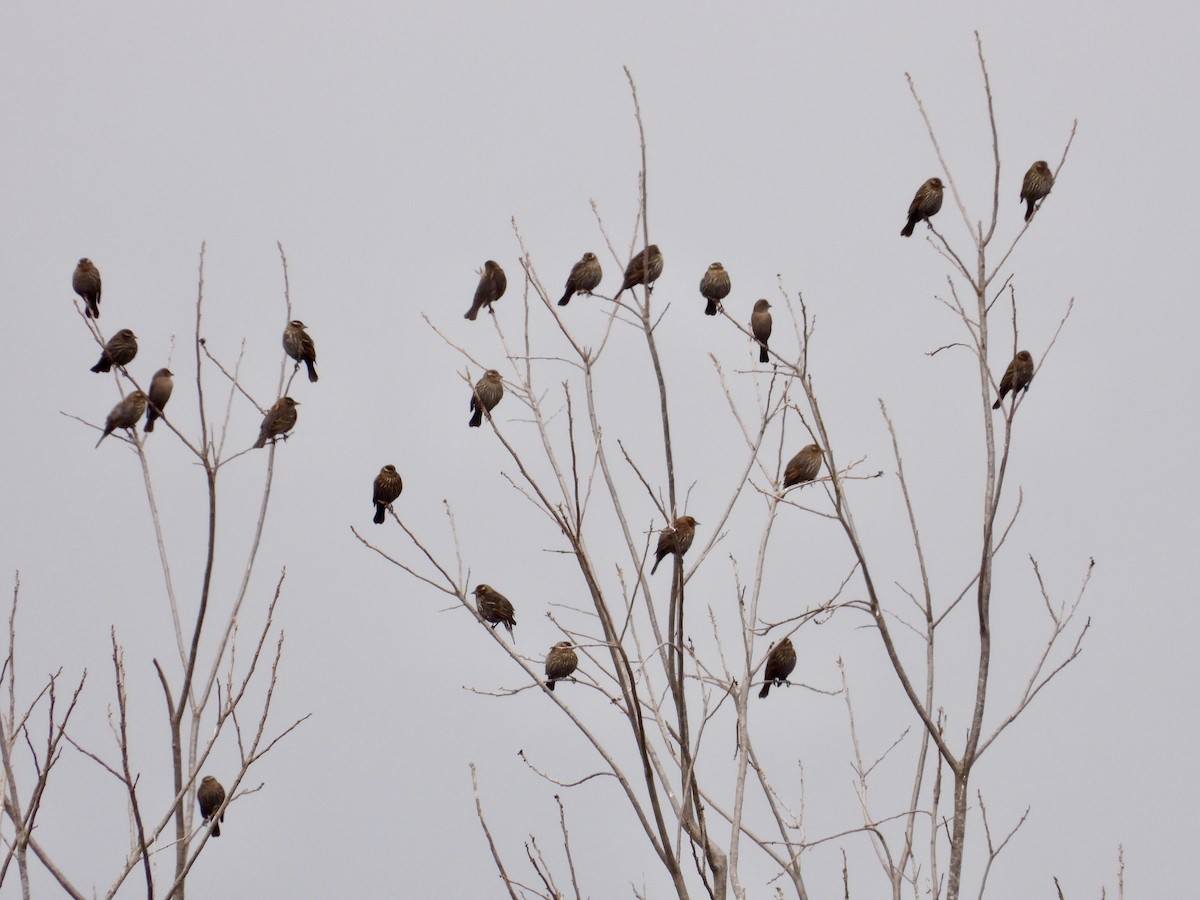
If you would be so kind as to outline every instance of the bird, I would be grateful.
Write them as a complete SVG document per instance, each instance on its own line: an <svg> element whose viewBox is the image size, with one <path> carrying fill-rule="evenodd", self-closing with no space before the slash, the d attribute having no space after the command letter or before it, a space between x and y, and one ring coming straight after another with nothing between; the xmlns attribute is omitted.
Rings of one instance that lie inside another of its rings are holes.
<svg viewBox="0 0 1200 900"><path fill-rule="evenodd" d="M489 313L493 313L492 304L502 297L506 289L507 284L505 274L502 268L493 260L486 260L471 307L464 315L466 319L474 321L482 307L487 306Z"/></svg>
<svg viewBox="0 0 1200 900"><path fill-rule="evenodd" d="M511 634L516 623L515 619L514 608L507 598L486 584L479 584L474 590L477 608L480 616L495 629L497 625L502 624L506 627L507 631Z"/></svg>
<svg viewBox="0 0 1200 900"><path fill-rule="evenodd" d="M97 448L103 440L117 428L134 429L139 420L146 410L147 400L146 395L140 391L133 391L116 404L107 416L104 430L96 445Z"/></svg>
<svg viewBox="0 0 1200 900"><path fill-rule="evenodd" d="M403 482L394 465L388 464L382 468L374 481L373 488L373 503L375 507L375 514L373 520L374 524L384 524L387 507L399 497L403 489Z"/></svg>
<svg viewBox="0 0 1200 900"><path fill-rule="evenodd" d="M731 287L730 277L720 262L713 262L708 268L701 280L699 287L701 293L707 300L705 314L711 316L717 315L721 308L721 301L730 293Z"/></svg>
<svg viewBox="0 0 1200 900"><path fill-rule="evenodd" d="M314 341L310 335L306 332L304 323L299 320L293 320L288 323L282 336L282 343L287 355L296 361L297 367L301 361L306 365L309 383L318 381L318 376L315 368L316 354Z"/></svg>
<svg viewBox="0 0 1200 900"><path fill-rule="evenodd" d="M814 443L805 447L790 460L785 467L783 487L786 488L814 480L818 476L822 463L822 452L820 446Z"/></svg>
<svg viewBox="0 0 1200 900"><path fill-rule="evenodd" d="M789 638L784 638L771 650L766 661L763 686L758 696L763 699L768 696L769 690L772 685L781 686L785 683L790 683L786 680L796 666L797 658L793 645Z"/></svg>
<svg viewBox="0 0 1200 900"><path fill-rule="evenodd" d="M153 431L155 419L159 418L173 391L173 374L169 369L164 367L156 371L152 377L148 393L148 401L144 431L148 433Z"/></svg>
<svg viewBox="0 0 1200 900"><path fill-rule="evenodd" d="M74 271L72 282L73 290L85 301L85 315L90 318L98 318L102 287L100 273L90 259L81 257Z"/></svg>
<svg viewBox="0 0 1200 900"><path fill-rule="evenodd" d="M1033 164L1024 176L1020 196L1020 200L1027 202L1027 210L1024 218L1027 223L1034 214L1036 203L1046 197L1051 191L1054 181L1053 175L1047 163L1040 160Z"/></svg>
<svg viewBox="0 0 1200 900"><path fill-rule="evenodd" d="M663 257L657 245L651 244L645 250L634 255L626 267L622 285L614 300L619 298L620 294L636 285L645 285L649 289L661 274L663 267Z"/></svg>
<svg viewBox="0 0 1200 900"><path fill-rule="evenodd" d="M935 177L927 180L917 191L909 207L907 222L900 235L908 237L912 235L915 225L922 220L927 220L941 209L943 198L943 184L940 178Z"/></svg>
<svg viewBox="0 0 1200 900"><path fill-rule="evenodd" d="M662 560L670 554L676 554L682 557L690 547L694 539L695 527L699 522L687 514L676 518L671 525L661 531L656 551L656 561L651 570L651 576L655 573Z"/></svg>
<svg viewBox="0 0 1200 900"><path fill-rule="evenodd" d="M95 373L105 373L110 371L113 365L125 366L135 358L138 351L136 336L130 329L122 329L112 336L105 345L99 360L90 370Z"/></svg>
<svg viewBox="0 0 1200 900"><path fill-rule="evenodd" d="M557 302L560 307L568 304L572 296L578 293L586 293L590 295L599 285L602 279L602 269L598 259L594 253L589 251L584 253L582 257L572 268L566 282L564 296Z"/></svg>
<svg viewBox="0 0 1200 900"><path fill-rule="evenodd" d="M500 401L504 392L503 384L499 371L492 369L488 369L476 384L473 390L470 405L473 415L469 422L469 427L480 427L484 411L490 412Z"/></svg>
<svg viewBox="0 0 1200 900"><path fill-rule="evenodd" d="M268 440L274 441L278 437L283 436L295 426L297 419L296 407L300 404L288 396L284 396L277 400L265 415L260 428L260 434L253 448L263 448Z"/></svg>
<svg viewBox="0 0 1200 900"><path fill-rule="evenodd" d="M545 671L547 679L547 689L553 691L555 687L555 681L567 678L575 671L578 665L578 658L570 641L560 641L553 646L548 653L545 662Z"/></svg>
<svg viewBox="0 0 1200 900"><path fill-rule="evenodd" d="M226 795L223 787L212 775L206 775L202 780L197 790L197 799L202 817L204 822L208 822L224 801ZM225 814L223 810L220 817L212 827L212 837L219 837L221 833L219 823L224 821Z"/></svg>
<svg viewBox="0 0 1200 900"><path fill-rule="evenodd" d="M1027 391L1034 375L1034 364L1031 354L1027 351L1023 350L1018 352L1010 363L1001 379L999 387L999 395L992 408L999 409L1006 395L1011 391L1015 400L1017 393L1023 390Z"/></svg>
<svg viewBox="0 0 1200 900"><path fill-rule="evenodd" d="M754 336L760 345L759 356L759 363L767 363L770 359L768 351L768 342L772 332L772 317L769 311L771 307L767 299L761 299L756 302L752 312L750 326Z"/></svg>

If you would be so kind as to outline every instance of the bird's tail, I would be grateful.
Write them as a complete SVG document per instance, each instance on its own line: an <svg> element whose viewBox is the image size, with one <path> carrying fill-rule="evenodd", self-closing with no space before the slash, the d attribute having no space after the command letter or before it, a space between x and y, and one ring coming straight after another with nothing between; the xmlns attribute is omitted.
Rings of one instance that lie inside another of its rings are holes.
<svg viewBox="0 0 1200 900"><path fill-rule="evenodd" d="M1032 199L1027 199L1027 211L1024 218L1027 223L1030 220L1034 212L1035 208L1035 201Z"/></svg>
<svg viewBox="0 0 1200 900"><path fill-rule="evenodd" d="M769 690L771 685L771 681L766 681L758 695L760 698L764 698L768 696Z"/></svg>
<svg viewBox="0 0 1200 900"><path fill-rule="evenodd" d="M709 316L714 316L718 315L718 302L712 299L708 299L707 305L704 313Z"/></svg>
<svg viewBox="0 0 1200 900"><path fill-rule="evenodd" d="M759 363L768 363L770 360L767 347L765 343L760 345Z"/></svg>
<svg viewBox="0 0 1200 900"><path fill-rule="evenodd" d="M910 219L900 233L901 236L910 237L913 233L914 228L916 223L916 219Z"/></svg>
<svg viewBox="0 0 1200 900"><path fill-rule="evenodd" d="M377 503L375 504L376 510L372 521L376 524L385 524L386 509L385 504Z"/></svg>
<svg viewBox="0 0 1200 900"><path fill-rule="evenodd" d="M482 422L482 414L483 410L481 405L476 405L474 409L474 413L469 423L469 427L480 427Z"/></svg>
<svg viewBox="0 0 1200 900"><path fill-rule="evenodd" d="M464 318L471 321L475 321L477 317L478 311L478 307L473 305L469 311L464 314Z"/></svg>
<svg viewBox="0 0 1200 900"><path fill-rule="evenodd" d="M318 381L318 376L314 365L311 361L305 360L308 376L310 383Z"/></svg>
<svg viewBox="0 0 1200 900"><path fill-rule="evenodd" d="M993 410L997 410L1001 408L1003 400L1003 396L1000 396L994 403L992 407Z"/></svg>
<svg viewBox="0 0 1200 900"><path fill-rule="evenodd" d="M154 431L154 423L158 415L153 410L149 410L143 432L148 433Z"/></svg>
<svg viewBox="0 0 1200 900"><path fill-rule="evenodd" d="M99 318L99 314L98 301L89 298L85 302L86 306L85 315L89 318Z"/></svg>
<svg viewBox="0 0 1200 900"><path fill-rule="evenodd" d="M551 678L547 683L547 689L550 691L554 691L555 687L555 681Z"/></svg>
<svg viewBox="0 0 1200 900"><path fill-rule="evenodd" d="M95 373L105 373L111 371L111 363L105 355L89 370Z"/></svg>
<svg viewBox="0 0 1200 900"><path fill-rule="evenodd" d="M562 298L559 300L557 305L562 306L567 306L571 298L575 291L568 287Z"/></svg>

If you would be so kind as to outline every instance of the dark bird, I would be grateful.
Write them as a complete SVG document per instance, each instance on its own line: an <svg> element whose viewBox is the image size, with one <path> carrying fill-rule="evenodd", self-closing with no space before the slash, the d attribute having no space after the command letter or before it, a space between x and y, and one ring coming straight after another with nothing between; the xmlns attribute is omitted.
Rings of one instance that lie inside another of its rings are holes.
<svg viewBox="0 0 1200 900"><path fill-rule="evenodd" d="M786 464L783 485L785 489L800 484L814 480L820 471L822 463L822 450L817 444L809 444L798 453Z"/></svg>
<svg viewBox="0 0 1200 900"><path fill-rule="evenodd" d="M1015 400L1017 394L1023 390L1027 391L1034 375L1034 364L1031 354L1023 350L1018 352L1010 363L1001 379L999 389L999 395L992 408L999 409L1006 395L1011 391Z"/></svg>
<svg viewBox="0 0 1200 900"><path fill-rule="evenodd" d="M768 342L772 332L772 317L769 311L771 307L767 299L761 299L756 302L752 312L750 324L753 335L760 345L759 358L759 363L767 363L770 359L768 351Z"/></svg>
<svg viewBox="0 0 1200 900"><path fill-rule="evenodd" d="M793 646L789 638L785 638L772 649L767 658L764 675L764 684L758 696L763 699L768 696L769 690L772 685L781 686L786 683L789 676L794 669L797 661L797 657Z"/></svg>
<svg viewBox="0 0 1200 900"><path fill-rule="evenodd" d="M1047 163L1039 160L1033 164L1024 176L1020 198L1027 203L1027 210L1025 216L1025 221L1029 221L1035 210L1035 204L1047 196L1051 191L1054 181L1053 175Z"/></svg>
<svg viewBox="0 0 1200 900"><path fill-rule="evenodd" d="M720 262L714 262L709 266L700 283L699 288L701 293L707 300L705 314L711 316L717 315L721 308L721 301L730 293L731 287L730 277Z"/></svg>
<svg viewBox="0 0 1200 900"><path fill-rule="evenodd" d="M153 432L155 419L159 418L173 391L173 373L165 367L156 371L152 377L148 393L148 400L144 432Z"/></svg>
<svg viewBox="0 0 1200 900"><path fill-rule="evenodd" d="M114 406L108 415L103 433L95 446L99 446L100 442L117 428L135 429L138 421L145 412L147 404L146 395L140 391L133 391Z"/></svg>
<svg viewBox="0 0 1200 900"><path fill-rule="evenodd" d="M547 679L547 689L553 691L555 687L555 681L567 678L574 673L578 665L578 658L570 641L562 641L555 644L549 651L545 661L545 671Z"/></svg>
<svg viewBox="0 0 1200 900"><path fill-rule="evenodd" d="M295 426L297 419L297 410L298 402L287 396L278 399L265 415L260 428L260 434L253 448L263 448L268 440L272 441L281 436L286 438L286 434Z"/></svg>
<svg viewBox="0 0 1200 900"><path fill-rule="evenodd" d="M901 230L901 236L912 236L915 225L922 220L927 220L941 209L943 198L943 183L939 178L935 177L927 180L917 191L909 207L907 225Z"/></svg>
<svg viewBox="0 0 1200 900"><path fill-rule="evenodd" d="M95 373L105 373L110 371L113 365L124 366L134 359L138 351L136 336L130 329L122 329L112 336L105 345L99 360L90 370Z"/></svg>
<svg viewBox="0 0 1200 900"><path fill-rule="evenodd" d="M509 600L486 584L479 584L474 591L478 611L481 617L495 629L497 625L504 624L510 635L516 623L514 609Z"/></svg>
<svg viewBox="0 0 1200 900"><path fill-rule="evenodd" d="M403 489L403 482L394 465L388 464L382 468L374 481L373 490L373 503L375 507L375 514L373 520L374 524L384 524L387 507L399 497Z"/></svg>
<svg viewBox="0 0 1200 900"><path fill-rule="evenodd" d="M672 524L661 531L656 551L656 561L651 570L651 576L655 573L662 560L670 554L676 554L682 557L690 547L694 539L695 527L698 523L692 516L684 515L676 518Z"/></svg>
<svg viewBox="0 0 1200 900"><path fill-rule="evenodd" d="M212 776L204 776L197 790L197 799L203 820L206 824L224 801L226 795L223 786ZM221 833L219 823L224 821L225 815L222 811L220 818L212 827L212 837L219 837Z"/></svg>
<svg viewBox="0 0 1200 900"><path fill-rule="evenodd" d="M464 314L464 318L474 321L482 307L487 306L489 313L493 313L492 304L502 297L506 289L507 284L505 274L501 267L493 260L486 260L483 271L470 309Z"/></svg>
<svg viewBox="0 0 1200 900"><path fill-rule="evenodd" d="M85 315L90 318L98 318L102 287L100 273L90 259L81 257L74 271L72 282L73 290L85 301Z"/></svg>
<svg viewBox="0 0 1200 900"><path fill-rule="evenodd" d="M623 283L614 300L618 298L622 292L636 285L645 285L649 289L661 274L663 267L663 257L657 245L651 244L644 251L637 254L632 258L625 269Z"/></svg>
<svg viewBox="0 0 1200 900"><path fill-rule="evenodd" d="M287 355L296 361L297 368L300 362L306 364L309 383L318 381L318 376L315 368L316 354L314 341L310 335L306 332L304 323L299 320L292 320L286 327L282 337L282 343Z"/></svg>
<svg viewBox="0 0 1200 900"><path fill-rule="evenodd" d="M581 293L591 294L599 285L602 279L602 268L595 254L591 252L585 252L582 257L572 268L566 282L564 295L558 303L559 307L567 305L574 294Z"/></svg>
<svg viewBox="0 0 1200 900"><path fill-rule="evenodd" d="M490 368L477 383L473 389L470 405L473 415L469 422L469 427L480 427L485 409L490 414L491 410L500 402L504 392L503 384L499 371Z"/></svg>

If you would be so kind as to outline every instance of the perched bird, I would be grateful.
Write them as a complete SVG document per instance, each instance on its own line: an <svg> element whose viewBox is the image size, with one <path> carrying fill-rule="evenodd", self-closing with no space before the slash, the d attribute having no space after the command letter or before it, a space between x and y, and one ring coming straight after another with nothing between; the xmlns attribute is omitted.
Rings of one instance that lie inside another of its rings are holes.
<svg viewBox="0 0 1200 900"><path fill-rule="evenodd" d="M310 383L318 381L318 376L315 368L316 354L314 341L310 335L306 332L304 323L299 320L293 320L288 323L282 336L282 343L287 355L296 361L298 367L299 363L303 362L307 368L308 379Z"/></svg>
<svg viewBox="0 0 1200 900"><path fill-rule="evenodd" d="M797 661L797 657L793 646L789 638L784 638L771 650L766 661L763 686L758 696L763 699L768 696L771 685L780 686L787 682L788 677L794 669Z"/></svg>
<svg viewBox="0 0 1200 900"><path fill-rule="evenodd" d="M373 490L373 503L375 507L374 524L381 524L385 522L386 508L399 497L403 489L403 482L394 465L388 464L382 468L374 481Z"/></svg>
<svg viewBox="0 0 1200 900"><path fill-rule="evenodd" d="M133 391L116 404L107 416L104 430L95 447L99 446L100 442L117 428L135 429L137 423L146 410L147 400L146 395L140 391Z"/></svg>
<svg viewBox="0 0 1200 900"><path fill-rule="evenodd" d="M917 191L909 207L907 225L901 230L901 236L912 236L915 225L922 220L927 220L941 209L943 198L943 183L939 178L935 177L927 180Z"/></svg>
<svg viewBox="0 0 1200 900"><path fill-rule="evenodd" d="M470 402L470 408L473 414L469 422L469 427L480 427L484 411L490 412L500 401L504 392L503 383L497 370L489 369L475 385Z"/></svg>
<svg viewBox="0 0 1200 900"><path fill-rule="evenodd" d="M709 266L700 283L699 288L701 293L707 300L705 314L711 316L717 315L721 307L720 301L730 294L731 286L730 277L720 262L714 262Z"/></svg>
<svg viewBox="0 0 1200 900"><path fill-rule="evenodd" d="M274 441L278 437L283 436L295 426L297 419L297 413L296 408L299 404L287 395L277 400L265 415L260 428L260 434L253 448L263 448L268 440Z"/></svg>
<svg viewBox="0 0 1200 900"><path fill-rule="evenodd" d="M72 282L73 290L85 301L85 315L90 318L98 318L102 287L100 273L90 259L81 257L74 271Z"/></svg>
<svg viewBox="0 0 1200 900"><path fill-rule="evenodd" d="M822 463L822 450L817 444L810 444L797 453L787 464L785 468L783 485L785 489L792 486L814 480L819 473Z"/></svg>
<svg viewBox="0 0 1200 900"><path fill-rule="evenodd" d="M473 592L476 598L477 609L481 617L495 629L496 625L503 624L511 635L515 623L514 608L508 599L486 584L479 584Z"/></svg>
<svg viewBox="0 0 1200 900"><path fill-rule="evenodd" d="M1046 197L1051 191L1054 181L1053 175L1046 161L1037 161L1030 168L1024 176L1020 198L1027 203L1027 210L1025 216L1025 221L1029 221L1034 212L1036 203Z"/></svg>
<svg viewBox="0 0 1200 900"><path fill-rule="evenodd" d="M769 311L771 307L767 299L761 299L756 302L752 312L750 326L754 336L760 345L759 363L767 363L770 359L768 351L768 342L772 332L772 317Z"/></svg>
<svg viewBox="0 0 1200 900"><path fill-rule="evenodd" d="M570 641L560 641L551 648L545 660L545 669L547 680L547 689L553 691L555 687L555 681L569 677L576 669L578 665L578 658Z"/></svg>
<svg viewBox="0 0 1200 900"><path fill-rule="evenodd" d="M564 295L558 303L559 307L567 305L574 294L581 293L591 294L599 285L602 279L602 268L595 254L591 252L585 252L582 257L572 268L566 282Z"/></svg>
<svg viewBox="0 0 1200 900"><path fill-rule="evenodd" d="M224 801L226 795L223 786L212 776L204 776L197 791L197 799L202 817L204 822L208 822ZM224 812L222 812L220 818L212 827L212 837L219 837L221 833L219 822L224 822Z"/></svg>
<svg viewBox="0 0 1200 900"><path fill-rule="evenodd" d="M999 396L993 405L992 409L999 409L1006 395L1011 391L1015 400L1017 393L1023 390L1027 391L1034 374L1034 364L1031 354L1023 350L1018 352L1010 363L1001 379L999 389Z"/></svg>
<svg viewBox="0 0 1200 900"><path fill-rule="evenodd" d="M112 336L105 345L99 360L90 370L95 373L105 373L110 371L113 365L124 366L134 359L138 351L136 336L130 329L122 329Z"/></svg>
<svg viewBox="0 0 1200 900"><path fill-rule="evenodd" d="M614 300L618 298L622 292L637 285L645 285L649 289L661 274L663 267L663 257L657 245L651 244L642 252L637 253L629 262L624 273L623 283Z"/></svg>
<svg viewBox="0 0 1200 900"><path fill-rule="evenodd" d="M651 570L651 576L655 573L662 560L670 554L676 554L682 557L690 547L693 541L695 533L695 527L698 523L692 516L684 515L676 518L672 524L661 531L656 551L656 561Z"/></svg>
<svg viewBox="0 0 1200 900"><path fill-rule="evenodd" d="M493 313L492 304L502 297L506 289L507 284L505 274L501 267L493 260L487 260L474 296L471 308L464 314L464 318L474 321L482 307L487 306L489 313Z"/></svg>
<svg viewBox="0 0 1200 900"><path fill-rule="evenodd" d="M164 367L156 371L153 376L149 387L145 426L144 432L153 432L155 419L159 418L173 391L172 371Z"/></svg>

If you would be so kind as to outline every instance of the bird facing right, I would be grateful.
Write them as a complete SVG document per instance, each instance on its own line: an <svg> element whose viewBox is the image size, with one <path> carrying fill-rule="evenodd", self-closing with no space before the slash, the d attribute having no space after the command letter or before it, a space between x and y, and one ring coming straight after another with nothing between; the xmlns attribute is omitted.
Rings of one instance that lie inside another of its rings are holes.
<svg viewBox="0 0 1200 900"><path fill-rule="evenodd" d="M768 350L768 342L772 332L773 323L769 303L766 299L761 299L756 302L752 312L750 326L753 334L759 345L759 363L766 363L770 361Z"/></svg>
<svg viewBox="0 0 1200 900"><path fill-rule="evenodd" d="M509 600L501 594L486 584L479 584L474 590L477 609L481 618L495 629L497 625L502 624L506 627L507 631L511 634L515 625L515 611Z"/></svg>
<svg viewBox="0 0 1200 900"><path fill-rule="evenodd" d="M787 682L788 677L794 669L797 661L797 657L793 646L789 638L784 638L769 653L765 668L763 686L758 696L763 699L768 696L769 690L772 685L781 686Z"/></svg>
<svg viewBox="0 0 1200 900"><path fill-rule="evenodd" d="M820 471L822 463L822 452L820 446L814 443L807 446L797 453L787 464L785 468L783 487L786 488L814 480Z"/></svg>
<svg viewBox="0 0 1200 900"><path fill-rule="evenodd" d="M316 354L314 341L310 335L306 332L304 323L299 320L293 320L288 323L282 336L282 344L287 355L296 361L297 366L302 362L306 365L309 383L318 381L318 377L315 367Z"/></svg>
<svg viewBox="0 0 1200 900"><path fill-rule="evenodd" d="M98 318L102 286L100 274L98 270L89 258L81 258L73 274L72 282L73 290L85 301L85 315L90 318Z"/></svg>
<svg viewBox="0 0 1200 900"><path fill-rule="evenodd" d="M105 427L96 447L110 434L117 428L134 429L137 423L146 410L147 400L146 395L140 391L134 391L127 395L113 407L106 419Z"/></svg>
<svg viewBox="0 0 1200 900"><path fill-rule="evenodd" d="M469 427L481 427L484 411L490 413L502 398L504 391L502 379L498 371L490 368L484 374L473 389L470 405L473 414L469 422Z"/></svg>
<svg viewBox="0 0 1200 900"><path fill-rule="evenodd" d="M504 294L507 285L505 273L501 267L493 260L486 260L470 309L464 314L464 318L472 321L476 320L479 310L487 305L489 313L495 313L491 306Z"/></svg>
<svg viewBox="0 0 1200 900"><path fill-rule="evenodd" d="M654 574L662 560L668 555L675 554L682 557L693 543L697 521L692 516L684 515L676 518L671 525L661 531L656 550L656 559L650 574Z"/></svg>
<svg viewBox="0 0 1200 900"><path fill-rule="evenodd" d="M1054 181L1053 175L1047 163L1040 160L1033 164L1024 176L1020 197L1020 200L1027 202L1027 210L1024 218L1027 223L1034 214L1036 203L1046 197L1051 191Z"/></svg>
<svg viewBox="0 0 1200 900"><path fill-rule="evenodd" d="M272 443L278 437L284 437L295 426L297 419L296 407L300 404L288 396L284 396L277 400L265 415L260 428L260 434L253 448L263 448L269 439Z"/></svg>
<svg viewBox="0 0 1200 900"><path fill-rule="evenodd" d="M197 800L204 823L208 821L225 800L225 791L223 787L214 777L209 775L203 778L197 790ZM212 828L212 835L215 839L221 835L219 823L224 821L225 815L223 811L219 818Z"/></svg>
<svg viewBox="0 0 1200 900"><path fill-rule="evenodd" d="M129 329L122 329L112 336L105 345L99 360L90 370L95 373L105 373L110 371L113 365L125 366L136 357L138 350L136 335Z"/></svg>
<svg viewBox="0 0 1200 900"><path fill-rule="evenodd" d="M602 279L602 268L595 254L589 251L584 253L582 257L572 268L566 282L564 294L558 302L558 306L564 306L568 304L572 296L578 293L585 293L590 295L599 285Z"/></svg>
<svg viewBox="0 0 1200 900"><path fill-rule="evenodd" d="M385 520L387 507L399 497L403 489L403 482L394 465L390 464L383 466L373 483L373 503L375 507L375 514L372 521L376 524L383 524Z"/></svg>
<svg viewBox="0 0 1200 900"><path fill-rule="evenodd" d="M999 409L1006 395L1011 391L1015 400L1017 394L1023 390L1027 391L1034 374L1034 364L1031 354L1027 351L1023 350L1018 352L1010 363L1001 379L999 387L999 395L992 408Z"/></svg>
<svg viewBox="0 0 1200 900"><path fill-rule="evenodd" d="M925 181L917 191L909 207L907 222L900 235L907 237L912 235L915 225L922 220L926 221L940 210L943 200L943 184L940 178L934 177Z"/></svg>
<svg viewBox="0 0 1200 900"><path fill-rule="evenodd" d="M707 301L705 315L716 316L722 307L720 301L730 294L731 286L730 277L720 262L713 262L708 268L701 281L699 287L700 292Z"/></svg>
<svg viewBox="0 0 1200 900"><path fill-rule="evenodd" d="M656 244L651 244L642 251L633 256L625 270L622 285L613 300L619 298L620 294L636 285L644 285L650 290L654 283L661 274L663 269L663 257Z"/></svg>
<svg viewBox="0 0 1200 900"><path fill-rule="evenodd" d="M553 691L555 687L555 681L567 678L573 674L578 665L578 658L570 641L560 641L551 648L545 660L545 670L547 681L547 689Z"/></svg>
<svg viewBox="0 0 1200 900"><path fill-rule="evenodd" d="M154 422L161 414L173 391L172 371L164 367L155 372L150 383L148 394L148 401L144 431L148 433L154 431Z"/></svg>

